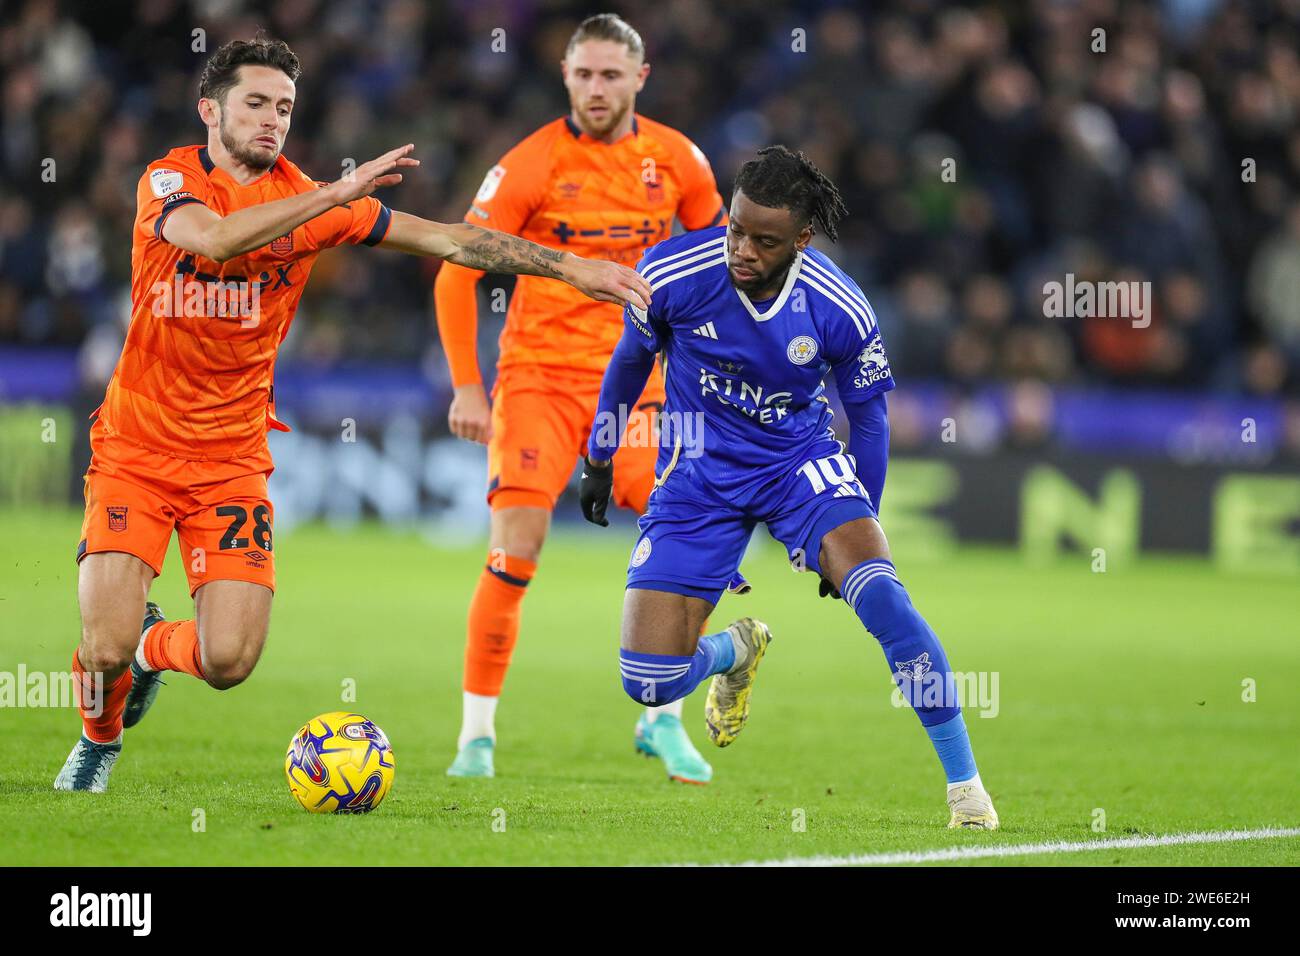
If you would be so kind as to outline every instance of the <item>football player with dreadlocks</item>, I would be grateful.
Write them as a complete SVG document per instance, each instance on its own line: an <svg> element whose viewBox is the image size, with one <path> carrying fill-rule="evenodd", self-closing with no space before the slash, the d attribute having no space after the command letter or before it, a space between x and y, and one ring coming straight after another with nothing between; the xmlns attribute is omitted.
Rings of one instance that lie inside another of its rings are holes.
<svg viewBox="0 0 1300 956"><path fill-rule="evenodd" d="M764 623L744 617L719 633L700 636L700 628L728 584L759 521L786 547L796 567L819 573L821 594L842 597L883 650L896 682L920 719L945 771L951 828L997 829L999 819L979 777L945 651L902 585L878 517L889 449L885 393L895 386L874 311L857 284L810 243L816 231L833 241L846 210L837 188L801 153L772 145L742 167L735 184L727 225L674 237L649 248L637 268L654 290L650 309L625 308L625 329L604 377L579 493L586 520L604 525L620 429L661 352L666 356L666 398L661 427L677 429L675 441L661 442L656 481L629 564L619 665L625 690L638 703L676 701L712 676L706 707L707 732L715 745L728 746L746 724L756 670L773 636ZM822 377L832 372L849 421L851 455L834 435Z"/></svg>

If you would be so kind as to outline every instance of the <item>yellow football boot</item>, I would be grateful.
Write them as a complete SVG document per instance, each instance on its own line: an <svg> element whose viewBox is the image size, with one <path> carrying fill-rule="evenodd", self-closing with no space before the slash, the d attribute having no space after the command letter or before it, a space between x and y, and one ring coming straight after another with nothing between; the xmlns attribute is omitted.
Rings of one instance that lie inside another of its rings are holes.
<svg viewBox="0 0 1300 956"><path fill-rule="evenodd" d="M708 735L715 746L724 747L732 743L743 728L749 716L750 695L758 666L772 638L769 628L763 623L752 618L742 618L728 627L735 649L735 663L729 671L714 675L707 696L705 712Z"/></svg>

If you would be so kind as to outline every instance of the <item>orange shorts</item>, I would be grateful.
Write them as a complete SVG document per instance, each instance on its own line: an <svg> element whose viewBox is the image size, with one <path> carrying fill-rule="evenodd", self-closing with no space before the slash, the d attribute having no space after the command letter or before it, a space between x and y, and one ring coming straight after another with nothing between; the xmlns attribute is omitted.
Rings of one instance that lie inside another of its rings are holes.
<svg viewBox="0 0 1300 956"><path fill-rule="evenodd" d="M589 375L576 376L534 367L509 367L502 370L492 391L492 435L488 447L489 482L488 501L493 510L518 506L533 506L553 509L573 473L578 460L584 456L599 397L600 381ZM615 461L613 502L643 514L654 483L658 448L655 442L642 440L622 446ZM652 436L655 417L662 410L665 399L663 375L656 363L642 396L629 415L626 435Z"/></svg>
<svg viewBox="0 0 1300 956"><path fill-rule="evenodd" d="M275 590L272 532L273 510L267 491L267 472L261 464L243 460L221 461L189 461L150 451L109 432L97 420L91 428L92 461L84 479L86 507L77 559L99 552L124 552L136 556L160 575L173 530L177 531L191 595L203 584L216 580L248 581Z"/></svg>

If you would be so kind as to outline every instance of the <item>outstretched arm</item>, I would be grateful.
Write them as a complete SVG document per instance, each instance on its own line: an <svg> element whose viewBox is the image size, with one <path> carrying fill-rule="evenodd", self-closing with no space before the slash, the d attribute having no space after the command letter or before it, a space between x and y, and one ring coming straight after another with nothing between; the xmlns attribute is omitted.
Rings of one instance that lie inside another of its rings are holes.
<svg viewBox="0 0 1300 956"><path fill-rule="evenodd" d="M407 156L414 147L408 143L356 168L352 173L328 185L279 200L253 205L222 216L202 203L189 203L177 209L167 217L162 227L162 238L176 247L221 263L261 247L335 207L370 194L380 187L394 185L402 181L402 175L394 170L419 165L419 161Z"/></svg>
<svg viewBox="0 0 1300 956"><path fill-rule="evenodd" d="M634 270L612 262L590 260L543 246L515 236L465 223L443 224L395 211L387 235L379 245L412 254L443 258L458 265L489 272L543 276L565 281L593 299L647 308L650 301L650 285Z"/></svg>

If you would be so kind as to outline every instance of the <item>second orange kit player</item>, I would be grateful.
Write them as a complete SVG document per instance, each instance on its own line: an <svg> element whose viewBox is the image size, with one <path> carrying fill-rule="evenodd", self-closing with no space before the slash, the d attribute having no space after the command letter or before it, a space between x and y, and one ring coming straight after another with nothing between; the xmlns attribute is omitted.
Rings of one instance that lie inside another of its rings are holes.
<svg viewBox="0 0 1300 956"><path fill-rule="evenodd" d="M476 285L484 273L445 263L434 284L437 319L455 390L448 423L456 436L488 445L490 528L489 555L469 607L463 690L463 716L457 756L447 773L454 776L494 775L495 711L519 631L523 598L536 570L553 509L585 448L605 368L622 331L621 310L585 300L561 285L519 278L506 316L491 406L482 383L476 349ZM550 247L633 265L648 247L670 236L675 218L689 231L725 223L726 209L705 156L686 136L635 113L635 99L649 72L640 35L618 16L603 14L584 21L570 40L561 67L571 106L570 115L546 124L516 145L488 172L466 216L466 221L515 234ZM646 710L636 726L636 746L642 753L662 758L671 779L706 784L713 772L682 729L680 702ZM656 445L624 448L614 486L614 502L643 513L654 482ZM657 368L629 418L628 433L650 433L636 416L654 416L664 405L663 379Z"/></svg>

